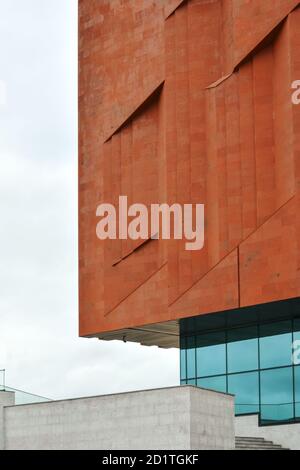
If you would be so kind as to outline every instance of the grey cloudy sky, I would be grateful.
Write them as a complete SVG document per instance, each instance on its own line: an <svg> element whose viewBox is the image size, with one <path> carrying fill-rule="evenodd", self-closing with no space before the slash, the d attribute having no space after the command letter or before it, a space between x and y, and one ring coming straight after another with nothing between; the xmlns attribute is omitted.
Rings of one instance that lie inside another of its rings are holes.
<svg viewBox="0 0 300 470"><path fill-rule="evenodd" d="M77 0L0 0L0 215L0 368L7 368L7 385L53 398L81 396L178 384L178 351L168 351L117 342L109 343L77 338L78 291L77 277Z"/></svg>

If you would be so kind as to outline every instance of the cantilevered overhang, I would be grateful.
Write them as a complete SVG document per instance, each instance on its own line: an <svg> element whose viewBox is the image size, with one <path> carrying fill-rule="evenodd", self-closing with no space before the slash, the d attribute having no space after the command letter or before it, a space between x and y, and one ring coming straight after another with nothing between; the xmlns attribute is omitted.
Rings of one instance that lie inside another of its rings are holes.
<svg viewBox="0 0 300 470"><path fill-rule="evenodd" d="M161 348L179 348L179 321L171 321L162 323L147 325L141 327L137 327L108 332L95 335L97 337L101 340L109 341L114 340L120 340L126 342L135 342L147 346L157 346Z"/></svg>

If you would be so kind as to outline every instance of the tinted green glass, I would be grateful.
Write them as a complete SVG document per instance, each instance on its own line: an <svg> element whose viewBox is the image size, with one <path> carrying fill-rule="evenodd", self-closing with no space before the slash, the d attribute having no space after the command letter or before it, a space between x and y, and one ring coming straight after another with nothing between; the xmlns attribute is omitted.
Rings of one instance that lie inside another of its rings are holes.
<svg viewBox="0 0 300 470"><path fill-rule="evenodd" d="M274 369L265 371L261 371L260 375L261 391L261 421L279 421L293 419L293 371L292 367L286 367L288 368Z"/></svg>
<svg viewBox="0 0 300 470"><path fill-rule="evenodd" d="M181 380L186 379L186 340L185 338L181 338L180 343L180 376Z"/></svg>
<svg viewBox="0 0 300 470"><path fill-rule="evenodd" d="M241 328L229 331L228 336L227 354L228 356L228 373L240 372L258 369L258 331L257 327L252 327L250 328Z"/></svg>
<svg viewBox="0 0 300 470"><path fill-rule="evenodd" d="M199 379L197 379L197 385L200 387L208 389L226 393L226 376L219 376L217 377L211 377Z"/></svg>
<svg viewBox="0 0 300 470"><path fill-rule="evenodd" d="M189 379L188 381L187 379L187 384L190 385L196 385L196 379Z"/></svg>
<svg viewBox="0 0 300 470"><path fill-rule="evenodd" d="M195 335L189 337L181 336L180 351L181 384L195 385L212 390L231 393L236 396L236 403L235 410L237 415L261 412L261 423L266 424L293 420L295 407L296 417L300 419L300 364L293 368L293 358L300 360L300 318L293 321L281 321L249 327L241 327ZM264 310L260 310L263 319ZM194 320L192 331L195 326Z"/></svg>
<svg viewBox="0 0 300 470"><path fill-rule="evenodd" d="M253 372L249 373L246 373L230 375L228 377L228 393L235 394L235 406L236 414L254 413L259 411L259 379L258 372Z"/></svg>
<svg viewBox="0 0 300 470"><path fill-rule="evenodd" d="M295 416L298 418L300 418L300 366L298 366L294 368L295 386Z"/></svg>
<svg viewBox="0 0 300 470"><path fill-rule="evenodd" d="M202 335L198 335L196 339L197 372L197 377L201 377L225 374L226 372L226 355L225 332L217 332L219 333L214 333Z"/></svg>
<svg viewBox="0 0 300 470"><path fill-rule="evenodd" d="M295 319L294 321L293 346L293 359L292 363L295 365L300 365L300 319Z"/></svg>
<svg viewBox="0 0 300 470"><path fill-rule="evenodd" d="M260 369L290 365L292 362L292 325L291 321L284 321L260 326Z"/></svg>
<svg viewBox="0 0 300 470"><path fill-rule="evenodd" d="M300 336L300 318L295 318L293 322L293 329L294 333L298 333L298 339Z"/></svg>
<svg viewBox="0 0 300 470"><path fill-rule="evenodd" d="M195 351L195 337L193 336L187 338L186 347L187 347L186 351L187 359L187 377L188 379L197 377L196 376L196 372Z"/></svg>

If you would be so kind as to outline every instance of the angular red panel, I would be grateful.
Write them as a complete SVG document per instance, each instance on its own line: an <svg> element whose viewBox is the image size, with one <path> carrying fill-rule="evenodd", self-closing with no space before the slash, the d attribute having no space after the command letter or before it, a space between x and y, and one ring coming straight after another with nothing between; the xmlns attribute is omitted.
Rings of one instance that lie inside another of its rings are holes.
<svg viewBox="0 0 300 470"><path fill-rule="evenodd" d="M291 103L291 81L300 80L300 12L297 1L195 0L157 0L146 2L138 0L104 0L100 2L80 0L80 89L79 180L80 334L87 335L173 320L188 316L292 297L299 295L300 249L300 150L300 107ZM203 251L187 252L183 241L150 241L145 243L117 240L100 242L96 236L96 207L101 202L117 203L119 195L127 195L130 203L205 203L205 245Z"/></svg>

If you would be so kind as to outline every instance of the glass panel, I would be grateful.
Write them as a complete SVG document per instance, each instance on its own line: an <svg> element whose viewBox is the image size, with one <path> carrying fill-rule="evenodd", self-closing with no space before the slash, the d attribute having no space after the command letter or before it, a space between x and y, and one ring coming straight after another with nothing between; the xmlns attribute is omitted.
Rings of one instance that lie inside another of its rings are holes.
<svg viewBox="0 0 300 470"><path fill-rule="evenodd" d="M186 344L187 348L186 352L187 356L187 378L195 378L196 376L195 355L195 337L194 336L186 338L187 343Z"/></svg>
<svg viewBox="0 0 300 470"><path fill-rule="evenodd" d="M253 373L248 373L229 375L228 378L228 393L235 394L235 410L236 414L254 413L259 411L259 381L258 372L251 372Z"/></svg>
<svg viewBox="0 0 300 470"><path fill-rule="evenodd" d="M294 368L295 380L295 417L300 418L300 366Z"/></svg>
<svg viewBox="0 0 300 470"><path fill-rule="evenodd" d="M208 389L213 390L214 390L226 393L226 376L220 376L216 377L211 377L199 379L197 381L197 386Z"/></svg>
<svg viewBox="0 0 300 470"><path fill-rule="evenodd" d="M180 378L182 379L186 379L186 340L185 338L181 338L180 343Z"/></svg>
<svg viewBox="0 0 300 470"><path fill-rule="evenodd" d="M254 370L258 370L258 331L257 327L252 327L250 328L241 328L229 331L228 334L228 344L227 348L228 360L228 372L230 373Z"/></svg>
<svg viewBox="0 0 300 470"><path fill-rule="evenodd" d="M291 321L284 321L260 326L260 369L290 365L292 362L292 338L291 329L292 325Z"/></svg>
<svg viewBox="0 0 300 470"><path fill-rule="evenodd" d="M206 315L203 315L196 317L195 327L195 331L197 334L201 334L202 332L206 332L210 330L225 330L226 326L226 317L227 312L223 312L215 315L210 314Z"/></svg>
<svg viewBox="0 0 300 470"><path fill-rule="evenodd" d="M226 355L225 332L218 332L202 335L198 335L196 340L197 370L197 377L212 376L226 373Z"/></svg>
<svg viewBox="0 0 300 470"><path fill-rule="evenodd" d="M300 319L295 319L294 322L293 344L293 359L292 363L295 365L300 365Z"/></svg>
<svg viewBox="0 0 300 470"><path fill-rule="evenodd" d="M184 336L188 336L195 335L195 324L196 320L195 317L191 317L193 318L187 318L180 320L180 334Z"/></svg>
<svg viewBox="0 0 300 470"><path fill-rule="evenodd" d="M242 312L242 314L240 309L237 309L230 311L227 312L227 327L229 328L238 327L242 327L248 325L254 325L258 324L259 318L259 313L256 307L255 308L251 307L243 307Z"/></svg>
<svg viewBox="0 0 300 470"><path fill-rule="evenodd" d="M188 381L187 379L187 384L190 385L196 385L196 379L189 379Z"/></svg>
<svg viewBox="0 0 300 470"><path fill-rule="evenodd" d="M276 369L264 371L261 371L260 379L261 383L261 420L266 422L288 420L293 418L293 371L291 366L286 368Z"/></svg>
<svg viewBox="0 0 300 470"><path fill-rule="evenodd" d="M293 324L293 329L295 333L298 333L298 337L300 337L299 334L300 336L300 318L295 318Z"/></svg>
<svg viewBox="0 0 300 470"><path fill-rule="evenodd" d="M29 404L46 402L51 400L47 398L41 396L30 394L26 392L9 387L5 386L5 391L15 392L15 404L18 405Z"/></svg>
<svg viewBox="0 0 300 470"><path fill-rule="evenodd" d="M209 389L236 395L235 407L236 415L261 412L261 423L265 424L293 420L295 407L296 417L300 418L300 317L293 320L279 321L258 326L232 328L226 332L222 330L217 332L199 334L187 337L182 336L180 343L180 356L181 384L195 385ZM295 354L295 345L299 364L296 368L289 367L293 362L293 351ZM295 403L294 405L293 380L293 371L295 375ZM259 388L261 392L261 407L259 407ZM259 362L262 369L270 369L258 372ZM292 342L292 340L299 341L299 345ZM261 378L261 382L259 385L259 373Z"/></svg>

